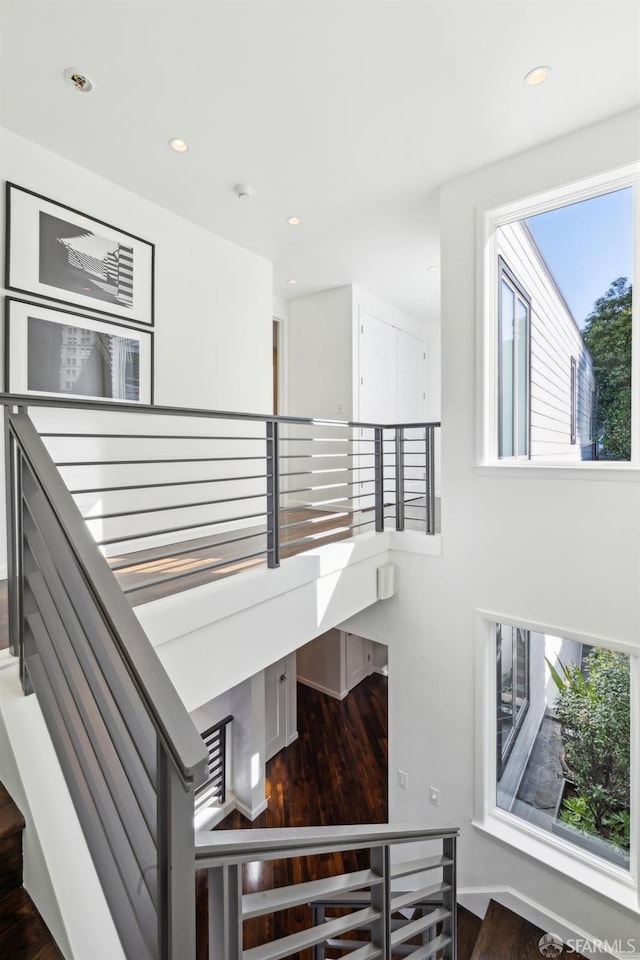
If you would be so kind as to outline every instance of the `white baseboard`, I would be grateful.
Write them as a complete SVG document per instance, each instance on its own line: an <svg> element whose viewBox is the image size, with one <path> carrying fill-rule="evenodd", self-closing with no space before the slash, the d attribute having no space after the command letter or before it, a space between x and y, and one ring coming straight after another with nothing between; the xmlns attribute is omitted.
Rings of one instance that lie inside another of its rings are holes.
<svg viewBox="0 0 640 960"><path fill-rule="evenodd" d="M566 943L577 940L576 951L593 960L601 960L605 955L624 960L624 954L604 950L599 938L577 927L564 918L527 897L510 887L458 888L458 902L477 916L484 917L489 904L492 899L521 916L544 931L558 936ZM596 945L596 950L589 950L589 944ZM627 960L631 959L627 953Z"/></svg>
<svg viewBox="0 0 640 960"><path fill-rule="evenodd" d="M336 691L316 682L298 675L297 677L297 681L305 685L329 696L335 699L342 700L348 695L349 690Z"/></svg>
<svg viewBox="0 0 640 960"><path fill-rule="evenodd" d="M253 810L248 807L240 801L236 799L236 808L243 816L252 821L254 820L268 808L268 801L266 798L258 804Z"/></svg>

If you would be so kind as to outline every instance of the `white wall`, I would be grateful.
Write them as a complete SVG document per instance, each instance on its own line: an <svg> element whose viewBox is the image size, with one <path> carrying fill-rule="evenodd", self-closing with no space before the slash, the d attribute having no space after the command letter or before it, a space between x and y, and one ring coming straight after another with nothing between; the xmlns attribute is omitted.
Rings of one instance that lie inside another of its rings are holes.
<svg viewBox="0 0 640 960"><path fill-rule="evenodd" d="M155 403L160 404L265 413L272 409L272 268L271 263L106 180L6 130L0 130L0 177L131 232L155 244ZM4 536L0 533L0 567L4 568ZM1 521L4 526L4 496L0 490Z"/></svg>
<svg viewBox="0 0 640 960"><path fill-rule="evenodd" d="M340 699L345 695L344 687L343 666L343 642L340 630L334 628L315 638L298 649L296 660L298 680L335 698Z"/></svg>
<svg viewBox="0 0 640 960"><path fill-rule="evenodd" d="M502 475L474 466L476 443L476 210L484 205L499 205L639 158L638 115L626 114L481 170L443 187L441 199L442 255L443 557L390 554L398 565L397 596L349 620L344 628L389 643L390 809L392 819L461 825L459 880L461 888L508 886L579 928L609 940L638 936L638 917L605 900L573 879L568 879L471 826L474 810L476 609L549 626L558 634L575 632L634 645L639 653L640 595L640 486L616 475L610 479L560 478ZM396 767L408 772L409 790L396 787ZM428 805L428 786L440 789L440 807Z"/></svg>

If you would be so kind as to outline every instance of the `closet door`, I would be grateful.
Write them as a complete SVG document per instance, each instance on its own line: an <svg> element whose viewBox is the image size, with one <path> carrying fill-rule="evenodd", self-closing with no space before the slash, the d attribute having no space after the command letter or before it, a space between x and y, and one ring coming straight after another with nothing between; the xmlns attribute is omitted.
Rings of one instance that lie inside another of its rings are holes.
<svg viewBox="0 0 640 960"><path fill-rule="evenodd" d="M396 414L396 332L395 328L363 310L360 310L359 343L359 421L364 422L382 424L394 422ZM360 434L368 439L357 448L364 455L354 458L355 466L367 468L358 471L360 483L354 489L360 492L359 505L365 510L373 507L374 480L373 459L373 445L369 440L372 432L364 430ZM391 469L385 472L385 502L393 499L394 483Z"/></svg>
<svg viewBox="0 0 640 960"><path fill-rule="evenodd" d="M424 370L425 366L424 343L418 338L398 328L396 332L396 363L397 375L396 404L396 423L419 422L424 419ZM411 499L424 495L424 478L425 472L424 457L422 443L411 443L411 437L422 437L424 432L407 430L405 434L407 441L405 445L405 499Z"/></svg>

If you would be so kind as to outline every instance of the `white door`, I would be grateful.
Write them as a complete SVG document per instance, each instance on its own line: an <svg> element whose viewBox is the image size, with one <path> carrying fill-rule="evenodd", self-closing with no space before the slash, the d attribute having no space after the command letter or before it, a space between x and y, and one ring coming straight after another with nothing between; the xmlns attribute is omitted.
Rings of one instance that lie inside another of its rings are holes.
<svg viewBox="0 0 640 960"><path fill-rule="evenodd" d="M287 738L287 718L289 683L287 672L287 661L284 659L267 667L265 671L265 762L286 746Z"/></svg>
<svg viewBox="0 0 640 960"><path fill-rule="evenodd" d="M397 360L397 412L396 423L406 423L424 420L424 412L425 408L423 374L425 365L424 344L420 339L398 328L396 332ZM405 430L405 499L424 495L425 486L425 454L424 445L420 442L412 442L412 438L422 438L425 432Z"/></svg>
<svg viewBox="0 0 640 960"><path fill-rule="evenodd" d="M359 348L359 421L381 425L394 422L396 413L396 332L395 328L361 309L360 313ZM360 470L360 484L357 488L361 496L359 503L362 509L373 509L374 480L372 430L360 430L363 441L359 449L365 456L356 457L357 466L364 468ZM393 466L390 459L385 486L385 501L393 500Z"/></svg>
<svg viewBox="0 0 640 960"><path fill-rule="evenodd" d="M370 645L368 640L346 632L345 637L345 674L346 688L349 692L369 674L370 660Z"/></svg>

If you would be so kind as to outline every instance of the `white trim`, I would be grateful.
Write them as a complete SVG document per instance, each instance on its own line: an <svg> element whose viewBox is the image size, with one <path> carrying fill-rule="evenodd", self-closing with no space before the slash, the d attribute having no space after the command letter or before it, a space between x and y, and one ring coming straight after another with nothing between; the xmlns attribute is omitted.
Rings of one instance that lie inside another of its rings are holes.
<svg viewBox="0 0 640 960"><path fill-rule="evenodd" d="M265 798L252 810L239 800L236 800L236 808L243 816L252 821L262 814L268 807L268 799Z"/></svg>
<svg viewBox="0 0 640 960"><path fill-rule="evenodd" d="M298 682L340 701L346 698L349 692L348 690L337 691L329 688L312 680L305 678L298 673L297 680Z"/></svg>
<svg viewBox="0 0 640 960"><path fill-rule="evenodd" d="M476 214L476 411L476 466L502 466L498 457L497 406L498 339L497 334L498 312L498 291L495 279L497 260L496 229L502 225L629 187L633 190L634 215L633 258L633 276L629 278L636 290L640 281L640 203L638 186L640 165L633 163L501 205L478 207ZM640 387L640 297L632 297L632 398L638 398ZM640 416L636 410L637 402L632 400L632 458L630 464L617 464L618 468L637 469L640 464ZM561 465L574 476L588 468L585 461ZM529 460L519 464L518 469L527 471L535 468ZM609 479L609 475L604 473L596 479ZM506 466L515 466L511 460Z"/></svg>
<svg viewBox="0 0 640 960"><path fill-rule="evenodd" d="M582 461L571 465L566 462L560 465L539 462L521 461L516 462L512 461L498 461L492 464L477 464L474 469L478 476L488 478L511 478L526 475L527 479L560 480L578 480L599 481L606 480L639 482L640 478L640 470L637 466L624 462Z"/></svg>
<svg viewBox="0 0 640 960"><path fill-rule="evenodd" d="M2 564L4 565L0 565L0 580L6 580L8 577L7 564Z"/></svg>
<svg viewBox="0 0 640 960"><path fill-rule="evenodd" d="M496 755L495 716L496 689L494 624L503 623L543 634L551 634L578 642L617 650L630 656L632 703L630 754L631 777L631 810L637 810L639 794L639 765L638 708L637 700L640 684L637 646L627 642L595 637L553 626L524 620L496 612L476 610L476 786L474 827L583 885L596 894L613 901L635 914L640 913L638 882L638 843L637 830L632 817L631 857L628 872L497 807L496 802Z"/></svg>

